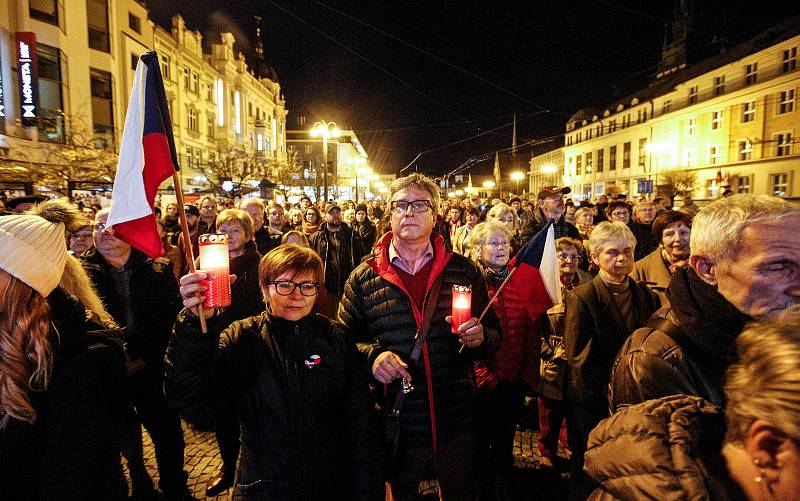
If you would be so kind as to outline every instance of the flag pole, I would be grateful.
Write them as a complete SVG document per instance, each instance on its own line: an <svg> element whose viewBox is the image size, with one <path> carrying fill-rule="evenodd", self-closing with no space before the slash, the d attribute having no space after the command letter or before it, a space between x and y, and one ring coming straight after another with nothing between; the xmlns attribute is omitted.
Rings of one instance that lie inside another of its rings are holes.
<svg viewBox="0 0 800 501"><path fill-rule="evenodd" d="M188 259L189 267L189 271L192 273L196 272L192 244L187 222L181 182L179 173L176 170L173 174L173 183L177 200L181 229L184 242L184 258ZM197 305L201 328L202 333L207 333L207 327L202 302ZM201 293L197 292L195 296L199 297Z"/></svg>
<svg viewBox="0 0 800 501"><path fill-rule="evenodd" d="M516 267L512 268L509 274L502 283L498 289L489 301L478 319L478 323L480 323L490 308L492 304L497 297L501 292L510 279L519 267L514 266Z"/></svg>

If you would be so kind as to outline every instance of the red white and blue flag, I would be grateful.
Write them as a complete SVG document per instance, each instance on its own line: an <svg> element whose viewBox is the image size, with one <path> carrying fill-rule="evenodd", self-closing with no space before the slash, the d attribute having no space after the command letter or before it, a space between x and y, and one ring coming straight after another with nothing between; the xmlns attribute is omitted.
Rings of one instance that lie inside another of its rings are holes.
<svg viewBox="0 0 800 501"><path fill-rule="evenodd" d="M513 271L509 278L509 283L515 285L518 290L526 291L526 299L524 303L530 318L537 318L549 309L562 301L560 276L556 254L554 231L553 224L550 222L526 243L509 263L509 269Z"/></svg>
<svg viewBox="0 0 800 501"><path fill-rule="evenodd" d="M171 124L160 67L156 52L148 52L141 56L137 65L123 132L118 165L112 193L112 202L107 224L113 227L115 236L151 257L155 258L163 254L163 246L158 234L153 208L159 185L179 170Z"/></svg>

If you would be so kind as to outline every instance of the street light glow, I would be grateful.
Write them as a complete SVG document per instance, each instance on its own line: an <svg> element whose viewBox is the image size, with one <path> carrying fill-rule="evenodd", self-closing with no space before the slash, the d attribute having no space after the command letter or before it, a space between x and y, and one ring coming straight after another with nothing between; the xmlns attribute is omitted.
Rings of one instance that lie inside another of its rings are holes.
<svg viewBox="0 0 800 501"><path fill-rule="evenodd" d="M487 180L482 183L482 186L487 189L490 189L495 187L496 185L494 181L491 181Z"/></svg>
<svg viewBox="0 0 800 501"><path fill-rule="evenodd" d="M512 172L510 176L513 181L520 181L524 179L525 175L524 173L519 171L514 171L516 172Z"/></svg>
<svg viewBox="0 0 800 501"><path fill-rule="evenodd" d="M555 165L551 164L546 164L541 167L541 172L547 174L552 174L557 172L557 168Z"/></svg>

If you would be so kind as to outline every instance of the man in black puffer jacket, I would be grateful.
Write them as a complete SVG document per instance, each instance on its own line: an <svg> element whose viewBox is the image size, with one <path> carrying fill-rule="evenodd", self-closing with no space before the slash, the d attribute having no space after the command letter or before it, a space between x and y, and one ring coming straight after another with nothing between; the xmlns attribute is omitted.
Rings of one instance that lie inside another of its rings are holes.
<svg viewBox="0 0 800 501"><path fill-rule="evenodd" d="M400 415L400 445L394 469L389 472L394 500L416 499L419 483L427 465L432 466L438 478L442 500L473 499L475 453L473 359L486 357L495 351L501 342L496 318L490 310L480 326L476 318L488 303L486 287L477 268L464 257L446 251L442 237L432 233L439 202L438 187L430 180L417 173L393 182L390 190L392 231L385 234L375 246L374 255L358 266L348 278L339 311L340 319L348 325L376 380L384 385L390 403L401 388L401 378L411 381L415 389L406 395ZM451 333L449 321L452 305L452 288L455 284L472 286L472 319L461 325L458 336ZM437 301L420 359L414 365L409 358L418 330L423 322L425 306L428 301ZM432 297L431 286L441 274L442 280L439 295Z"/></svg>

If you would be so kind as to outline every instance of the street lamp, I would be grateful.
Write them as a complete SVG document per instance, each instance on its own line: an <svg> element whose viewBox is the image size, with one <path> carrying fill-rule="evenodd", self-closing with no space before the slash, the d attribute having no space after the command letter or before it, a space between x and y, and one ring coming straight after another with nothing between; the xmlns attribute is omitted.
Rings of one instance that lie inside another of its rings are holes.
<svg viewBox="0 0 800 501"><path fill-rule="evenodd" d="M314 124L310 132L311 137L321 137L323 141L323 201L328 202L328 185L327 181L328 161L328 138L337 138L341 135L341 131L337 126L335 122L317 121Z"/></svg>
<svg viewBox="0 0 800 501"><path fill-rule="evenodd" d="M519 182L524 179L525 175L524 173L519 171L516 171L511 173L510 177L514 181L515 185L515 194L519 196Z"/></svg>
<svg viewBox="0 0 800 501"><path fill-rule="evenodd" d="M359 177L364 176L369 180L369 178L373 173L372 169L368 166L364 167L360 167L356 169L356 184L355 182L356 188L356 203L358 202L359 190L358 185L358 181ZM369 181L367 181L367 192L369 187L368 184Z"/></svg>

